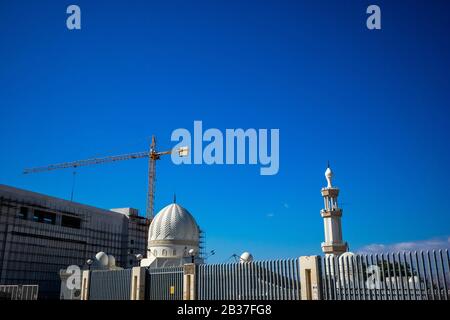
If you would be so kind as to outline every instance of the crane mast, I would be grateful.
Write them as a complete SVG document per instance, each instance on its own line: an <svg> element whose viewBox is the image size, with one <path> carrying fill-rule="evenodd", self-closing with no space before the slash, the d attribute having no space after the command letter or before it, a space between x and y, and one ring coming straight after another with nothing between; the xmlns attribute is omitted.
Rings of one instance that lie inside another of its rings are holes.
<svg viewBox="0 0 450 320"><path fill-rule="evenodd" d="M160 159L156 152L156 140L155 136L152 136L152 140L150 148L148 170L148 185L147 202L146 213L149 220L153 219L154 213L154 198L156 178L156 160Z"/></svg>
<svg viewBox="0 0 450 320"><path fill-rule="evenodd" d="M182 157L188 155L188 147L181 147L175 150L170 150L162 152L156 151L156 140L155 136L152 136L152 140L149 151L132 153L128 154L98 158L94 158L83 160L62 163L45 166L42 167L28 168L23 171L24 174L30 174L69 168L75 168L83 166L95 165L99 164L144 158L148 158L149 161L148 166L148 189L147 196L146 217L150 223L154 216L154 199L155 193L156 171L156 161L160 160L161 156L171 154L175 151Z"/></svg>

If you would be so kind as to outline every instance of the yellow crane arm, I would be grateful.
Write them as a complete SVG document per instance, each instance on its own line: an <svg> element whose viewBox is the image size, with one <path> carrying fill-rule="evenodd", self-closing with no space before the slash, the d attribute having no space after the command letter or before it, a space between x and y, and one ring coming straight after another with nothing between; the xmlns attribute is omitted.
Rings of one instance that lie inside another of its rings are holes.
<svg viewBox="0 0 450 320"><path fill-rule="evenodd" d="M101 158L93 158L89 159L70 162L63 163L40 167L30 168L24 170L23 173L28 174L49 171L60 169L71 168L76 168L76 167L92 165L110 162L124 161L125 160L136 159L149 157L149 152L147 151L145 152L140 152L128 154L114 156L110 156Z"/></svg>

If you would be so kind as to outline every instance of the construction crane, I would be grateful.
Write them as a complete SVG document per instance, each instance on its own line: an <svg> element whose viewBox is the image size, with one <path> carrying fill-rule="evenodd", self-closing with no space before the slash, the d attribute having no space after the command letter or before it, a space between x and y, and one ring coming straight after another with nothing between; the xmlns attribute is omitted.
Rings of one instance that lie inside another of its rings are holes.
<svg viewBox="0 0 450 320"><path fill-rule="evenodd" d="M156 140L155 136L152 136L152 140L149 151L139 152L121 155L98 158L94 158L83 160L63 163L46 166L25 169L23 173L26 174L37 173L62 169L93 165L128 160L144 158L148 157L149 161L148 168L148 186L147 199L146 216L149 222L153 219L154 213L154 199L156 175L156 161L160 160L161 156L171 154L176 151L181 158L188 155L189 151L188 147L181 147L175 150L173 149L159 153L156 149Z"/></svg>

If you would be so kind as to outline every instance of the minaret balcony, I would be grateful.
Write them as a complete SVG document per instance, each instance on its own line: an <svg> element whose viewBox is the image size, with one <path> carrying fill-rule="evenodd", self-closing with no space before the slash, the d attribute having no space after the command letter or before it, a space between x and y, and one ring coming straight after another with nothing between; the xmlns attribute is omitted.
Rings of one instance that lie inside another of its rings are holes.
<svg viewBox="0 0 450 320"><path fill-rule="evenodd" d="M321 244L322 250L325 254L340 254L348 251L348 245L345 241L345 243L324 243L324 242Z"/></svg>
<svg viewBox="0 0 450 320"><path fill-rule="evenodd" d="M323 209L321 210L321 214L322 218L340 217L342 217L342 209L340 208L335 208L337 209L327 210Z"/></svg>
<svg viewBox="0 0 450 320"><path fill-rule="evenodd" d="M339 194L339 188L335 188L335 187L328 188L326 187L321 189L321 193L323 197L327 196L333 198L337 198Z"/></svg>

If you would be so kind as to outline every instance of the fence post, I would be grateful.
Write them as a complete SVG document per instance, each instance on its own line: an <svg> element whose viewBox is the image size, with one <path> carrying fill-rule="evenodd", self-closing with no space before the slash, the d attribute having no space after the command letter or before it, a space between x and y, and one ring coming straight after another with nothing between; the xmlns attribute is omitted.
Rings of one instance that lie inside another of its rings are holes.
<svg viewBox="0 0 450 320"><path fill-rule="evenodd" d="M189 264L185 264L183 269L184 273L183 278L183 300L195 300L196 298L196 268L195 264L191 263Z"/></svg>
<svg viewBox="0 0 450 320"><path fill-rule="evenodd" d="M89 295L90 277L90 271L88 270L83 270L82 273L81 292L81 300L89 300Z"/></svg>
<svg viewBox="0 0 450 320"><path fill-rule="evenodd" d="M320 277L321 277L320 268L320 256L301 256L300 259L300 273L301 295L301 300L319 300L321 296Z"/></svg>
<svg viewBox="0 0 450 320"><path fill-rule="evenodd" d="M144 300L145 290L145 284L146 268L144 267L134 267L132 268L131 279L131 290L130 299L133 300Z"/></svg>

